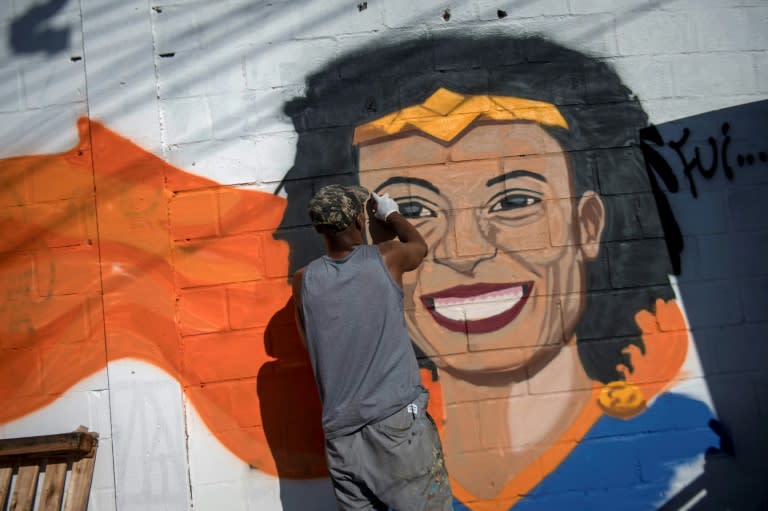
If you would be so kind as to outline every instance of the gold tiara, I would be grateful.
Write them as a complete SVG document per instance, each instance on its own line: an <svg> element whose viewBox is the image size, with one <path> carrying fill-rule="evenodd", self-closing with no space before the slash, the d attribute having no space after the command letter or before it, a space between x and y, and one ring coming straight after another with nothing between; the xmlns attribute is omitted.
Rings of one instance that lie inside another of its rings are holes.
<svg viewBox="0 0 768 511"><path fill-rule="evenodd" d="M568 124L556 107L550 103L506 96L476 95L464 95L440 88L421 104L408 107L357 127L354 133L354 143L356 144L407 131L421 131L446 142L450 142L470 124L478 118L496 120L531 121L544 125L568 128Z"/></svg>

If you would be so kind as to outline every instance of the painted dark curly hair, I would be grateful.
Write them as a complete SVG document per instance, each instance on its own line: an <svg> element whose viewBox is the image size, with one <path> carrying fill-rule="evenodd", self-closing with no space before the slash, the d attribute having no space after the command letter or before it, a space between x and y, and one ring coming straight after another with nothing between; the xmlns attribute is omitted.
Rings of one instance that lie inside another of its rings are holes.
<svg viewBox="0 0 768 511"><path fill-rule="evenodd" d="M388 43L377 43L334 60L307 78L306 94L287 103L284 110L291 118L299 137L295 163L279 186L288 196L288 207L275 238L285 240L291 245L290 264L291 273L323 253L321 241L308 224L306 206L314 191L329 183L358 184L358 152L352 141L355 127L414 104L422 103L440 87L464 94L484 94L513 96L556 104L570 128L542 126L569 154L577 196L592 189L603 198L607 222L601 238L600 256L588 265L587 307L576 329L580 356L588 376L603 383L624 378L616 366L623 365L631 370L631 361L623 350L632 343L643 349L641 333L633 318L640 309L653 310L656 298L671 299L674 295L667 276L671 271L664 236L638 144L638 131L648 124L647 116L637 99L606 62L541 38L500 35L477 36L447 33L424 38ZM425 366L431 365L416 348Z"/></svg>

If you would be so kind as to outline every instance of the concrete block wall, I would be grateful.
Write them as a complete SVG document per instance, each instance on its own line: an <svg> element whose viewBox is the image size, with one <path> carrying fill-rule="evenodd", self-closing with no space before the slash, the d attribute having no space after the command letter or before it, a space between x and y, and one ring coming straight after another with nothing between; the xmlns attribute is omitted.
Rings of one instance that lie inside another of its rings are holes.
<svg viewBox="0 0 768 511"><path fill-rule="evenodd" d="M441 160L379 163L369 158L379 141L361 147L360 165L345 134L365 120L420 103L434 92L425 82L470 89L464 70L513 78L512 68L525 75L545 59L540 45L515 54L490 50L468 62L456 60L457 48L437 42L431 55L424 45L449 38L515 40L536 36L587 56L584 72L560 75L552 104L576 127L570 110L631 105L631 97L601 95L603 83L588 71L605 62L631 91L659 135L636 125L614 125L627 139L608 146L583 145L568 150L590 170L572 178L617 213L604 229L589 274L590 290L546 291L537 287L526 307L555 310L547 323L522 318L523 328L559 336L560 355L537 376L530 366L503 392L449 379L443 356L482 353L499 356L537 344L484 334L428 336L432 312L410 304L407 321L426 362L422 377L432 393L431 411L440 425L456 498L455 509L682 509L762 509L767 505L764 424L768 416L766 223L761 206L766 191L768 7L763 0L606 0L306 2L83 0L7 0L0 8L0 291L0 438L70 431L82 424L101 434L89 509L336 509L324 469L318 399L306 357L295 339L287 278L294 263L315 254L317 239L293 205L327 182L359 179L376 186L395 168L414 178L429 164L448 166L448 180L464 184L466 203L439 209L451 222L448 235L435 241L427 266L441 270L434 253L452 253L454 266L493 254L493 243L473 244L470 217L483 211L475 180L461 173L461 161L481 170L498 138L470 129L457 140L443 141L452 153ZM635 371L621 368L627 400L635 386L647 399L648 408L616 411L623 398L579 364L575 337L600 353L640 332L644 348L628 347ZM532 261L541 253L582 243L560 240L551 216L541 231L497 241L499 253ZM632 322L620 325L607 338L604 326L628 296L642 304ZM338 95L307 113L292 113L287 103L323 93L319 80ZM611 152L639 167L635 176L614 173L602 156ZM569 327L568 315L585 296L598 312ZM385 83L397 76L397 87L382 91L370 84L365 55ZM530 157L511 134L505 165ZM579 195L572 190L542 201L550 213ZM474 282L508 282L498 270L477 276ZM530 83L519 86L533 98L550 85ZM396 59L385 51L399 44L414 50ZM435 285L419 275L411 288ZM437 339L456 339L457 344L434 347ZM448 275L443 288L460 282Z"/></svg>

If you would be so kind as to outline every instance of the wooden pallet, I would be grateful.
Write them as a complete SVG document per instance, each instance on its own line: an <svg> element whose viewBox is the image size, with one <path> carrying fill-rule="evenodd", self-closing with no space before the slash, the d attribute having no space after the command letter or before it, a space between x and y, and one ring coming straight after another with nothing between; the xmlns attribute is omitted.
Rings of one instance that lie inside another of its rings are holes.
<svg viewBox="0 0 768 511"><path fill-rule="evenodd" d="M98 433L79 430L70 433L0 440L0 510L6 509L6 504L8 511L86 511L98 442ZM40 473L44 474L40 491L37 488ZM10 494L10 504L6 503Z"/></svg>

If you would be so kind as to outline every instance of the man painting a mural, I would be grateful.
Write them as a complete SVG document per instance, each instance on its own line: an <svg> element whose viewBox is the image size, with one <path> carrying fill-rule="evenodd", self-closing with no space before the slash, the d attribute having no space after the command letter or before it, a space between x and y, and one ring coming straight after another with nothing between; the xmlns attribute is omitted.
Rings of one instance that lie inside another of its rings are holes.
<svg viewBox="0 0 768 511"><path fill-rule="evenodd" d="M378 287L360 289L348 298L365 309L392 304L378 295L401 296L405 330L413 345L397 347L402 366L392 362L405 385L391 402L378 399L362 420L385 418L422 429L437 446L420 385L430 392L429 407L442 442L454 510L591 509L658 509L705 468L704 453L719 440L706 425L714 414L686 380L690 330L672 287L664 236L637 143L637 132L649 123L641 104L607 63L537 37L443 35L376 45L336 58L308 77L306 92L284 106L299 136L296 157L277 194L231 186L178 169L95 120L80 118L80 143L65 153L4 159L7 239L5 249L24 253L4 260L6 305L0 378L4 396L0 424L39 415L76 385L115 361L134 359L158 369L182 390L190 417L199 417L200 428L189 434L194 444L203 434L229 458L220 465L210 464L211 451L199 447L189 464L212 466L215 476L226 463L244 473L237 483L253 489L255 479L280 488L280 497L258 489L276 508L297 509L288 497L311 485L322 497L317 508L334 506L327 473L342 481L345 470L323 456L320 407L310 365L294 327L289 275L326 253L320 237L307 226L307 203L327 183L364 188L392 199L379 203L372 227L395 223L426 244L428 256L391 270L383 241ZM355 209L338 228L354 230L353 241L330 260L379 251L362 245L361 197L344 193ZM390 504L386 495L355 480L347 487ZM125 442L117 457L140 452ZM29 198L32 189L46 191L37 202ZM325 433L340 433L329 416ZM362 368L341 362L336 372ZM69 202L61 211L40 207Z"/></svg>
<svg viewBox="0 0 768 511"><path fill-rule="evenodd" d="M398 240L386 240L371 246L364 244L365 208L368 192L365 188L330 185L319 190L309 203L309 214L313 224L323 238L326 254L294 273L293 294L299 331L310 356L322 403L328 467L340 509L450 510L452 500L437 429L426 411L428 396L420 382L418 366L403 320L402 274L415 270L427 254L427 245L417 230L399 213L397 203L387 196L373 194L375 218L371 222L382 222L397 234Z"/></svg>
<svg viewBox="0 0 768 511"><path fill-rule="evenodd" d="M676 393L660 394L679 373L687 352L686 326L668 282L668 259L660 239L658 221L643 226L651 235L637 235L630 224L637 208L654 207L649 194L601 196L599 189L618 182L628 190L648 191L645 170L633 144L648 118L635 98L606 64L538 38L436 36L431 39L371 48L342 58L309 77L307 95L286 105L300 137L296 162L283 183L290 202L282 226L291 226L308 187L304 179L333 174L336 180L390 195L427 241L431 256L415 271L403 277L407 326L423 365L432 371L432 385L440 388L443 410L432 410L441 428L457 509L531 508L547 503L569 505L582 498L589 509L613 509L617 498L633 500L640 510L661 504L675 473L664 461L671 440L663 435L632 437L633 432L648 430L670 413L702 427L701 434L675 440L675 455L693 461L717 440L705 425L711 414L705 404ZM656 471L652 484L627 484L626 493L567 494L575 479L598 491L616 467L636 461L639 452ZM291 264L294 269L314 254L288 230L277 236L292 243ZM644 286L620 292L611 291L612 283L629 282L641 275ZM624 435L630 443L605 445L600 438ZM318 167L316 155L322 151L324 168Z"/></svg>

